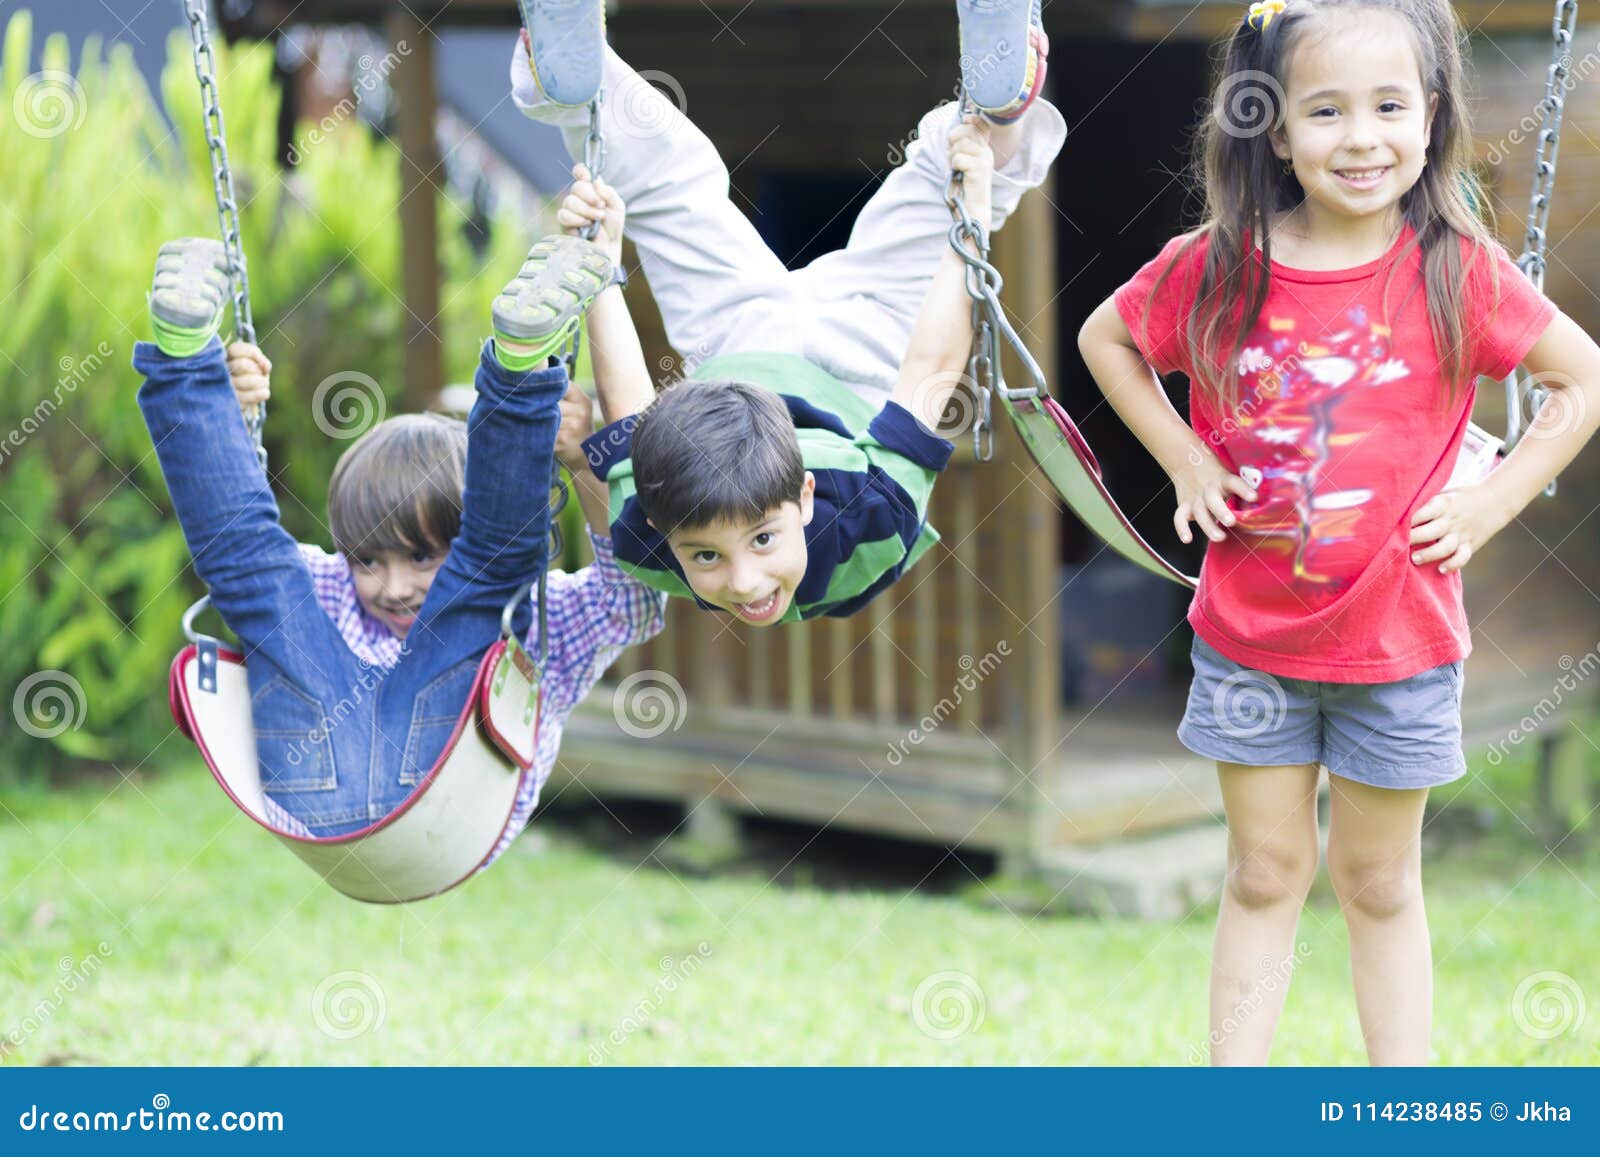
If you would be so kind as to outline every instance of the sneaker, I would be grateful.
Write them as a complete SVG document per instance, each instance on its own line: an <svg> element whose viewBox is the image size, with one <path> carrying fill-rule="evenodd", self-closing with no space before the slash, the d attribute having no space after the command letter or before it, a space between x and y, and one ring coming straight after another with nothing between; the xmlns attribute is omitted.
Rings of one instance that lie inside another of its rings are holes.
<svg viewBox="0 0 1600 1157"><path fill-rule="evenodd" d="M230 284L225 250L219 240L211 238L184 238L164 244L159 251L148 302L158 345L170 356L189 356L203 348L217 331L230 296Z"/></svg>
<svg viewBox="0 0 1600 1157"><path fill-rule="evenodd" d="M604 249L594 243L575 236L549 236L534 244L518 274L493 301L492 314L497 358L509 369L525 370L541 366L549 355L560 350L573 335L594 299L612 282L612 264Z"/></svg>
<svg viewBox="0 0 1600 1157"><path fill-rule="evenodd" d="M538 86L553 103L568 106L588 105L599 92L605 43L605 0L519 0L532 69Z"/></svg>
<svg viewBox="0 0 1600 1157"><path fill-rule="evenodd" d="M1048 40L1042 29L1041 0L957 0L960 29L960 61L963 86L975 105L994 123L1008 123L1019 118L1042 91L1048 56Z"/></svg>

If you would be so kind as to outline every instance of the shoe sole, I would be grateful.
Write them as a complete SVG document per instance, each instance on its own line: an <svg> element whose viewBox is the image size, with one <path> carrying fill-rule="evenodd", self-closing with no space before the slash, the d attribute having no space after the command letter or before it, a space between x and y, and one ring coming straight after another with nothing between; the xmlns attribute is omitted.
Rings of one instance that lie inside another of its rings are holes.
<svg viewBox="0 0 1600 1157"><path fill-rule="evenodd" d="M529 56L536 83L553 103L571 107L588 105L600 89L605 38L604 0L519 0L523 23L529 38ZM592 18L597 8L598 22Z"/></svg>
<svg viewBox="0 0 1600 1157"><path fill-rule="evenodd" d="M221 242L210 238L185 238L165 243L159 250L149 302L152 313L166 324L185 329L200 329L217 324L228 300L230 289L226 256Z"/></svg>
<svg viewBox="0 0 1600 1157"><path fill-rule="evenodd" d="M975 105L982 109L1002 109L1017 100L1027 77L1029 31L1033 7L1032 0L958 0L957 6L960 25L960 60L963 85Z"/></svg>
<svg viewBox="0 0 1600 1157"><path fill-rule="evenodd" d="M574 329L594 299L611 281L612 263L599 246L576 236L548 237L534 244L518 274L494 300L491 313L496 330L517 341L537 341Z"/></svg>

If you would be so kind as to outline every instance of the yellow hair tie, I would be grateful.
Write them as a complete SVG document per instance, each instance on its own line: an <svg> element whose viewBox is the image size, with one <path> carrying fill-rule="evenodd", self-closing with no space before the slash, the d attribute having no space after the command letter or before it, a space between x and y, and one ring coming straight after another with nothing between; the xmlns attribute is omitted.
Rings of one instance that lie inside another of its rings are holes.
<svg viewBox="0 0 1600 1157"><path fill-rule="evenodd" d="M1265 31L1275 16L1284 12L1286 5L1285 0L1261 0L1261 2L1252 3L1249 10L1247 22L1251 27L1261 32Z"/></svg>

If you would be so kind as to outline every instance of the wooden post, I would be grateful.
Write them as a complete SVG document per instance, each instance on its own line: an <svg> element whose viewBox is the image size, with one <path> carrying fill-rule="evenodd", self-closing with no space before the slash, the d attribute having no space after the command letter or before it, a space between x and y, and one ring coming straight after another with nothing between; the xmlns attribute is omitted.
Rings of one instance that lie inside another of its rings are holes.
<svg viewBox="0 0 1600 1157"><path fill-rule="evenodd" d="M436 140L435 38L404 4L388 15L387 31L392 44L409 49L391 75L399 101L398 111L401 177L400 217L403 253L403 293L405 312L405 379L401 410L420 413L443 385L443 348L439 329L440 270L438 256L437 194L440 165Z"/></svg>
<svg viewBox="0 0 1600 1157"><path fill-rule="evenodd" d="M1060 552L1061 513L1051 487L1038 471L995 399L996 460L992 467L1003 470L1010 493L1003 525L1006 563L994 569L1012 619L1008 633L1011 653L995 677L993 690L1005 697L1005 746L1019 780L1010 804L1032 815L1026 840L1001 851L1002 873L1024 874L1035 860L1042 825L1052 817L1047 795L1055 788L1055 768L1060 762L1060 638L1058 613L1054 603ZM1052 177L1038 190L1027 193L995 243L996 264L1005 276L1010 317L1053 387L1058 365L1058 328L1055 321L1056 280L1056 230ZM1008 348L1003 357L1007 385L1020 389L1029 379Z"/></svg>

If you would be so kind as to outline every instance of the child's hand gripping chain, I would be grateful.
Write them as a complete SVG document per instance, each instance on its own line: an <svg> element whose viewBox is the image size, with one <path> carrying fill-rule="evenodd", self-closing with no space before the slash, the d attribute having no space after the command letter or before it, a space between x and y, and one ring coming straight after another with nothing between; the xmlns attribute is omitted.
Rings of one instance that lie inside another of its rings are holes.
<svg viewBox="0 0 1600 1157"><path fill-rule="evenodd" d="M253 417L257 407L270 401L271 394L270 383L271 363L257 346L246 342L233 342L226 349L228 371L236 399L246 417Z"/></svg>
<svg viewBox="0 0 1600 1157"><path fill-rule="evenodd" d="M593 242L603 247L615 267L620 266L626 209L619 193L602 179L592 177L586 165L579 163L571 170L574 182L558 212L558 223L568 235L580 235L586 226L596 222L599 228Z"/></svg>
<svg viewBox="0 0 1600 1157"><path fill-rule="evenodd" d="M902 363L892 400L905 408L929 431L940 432L948 403L965 376L974 338L971 298L966 287L967 265L955 251L947 247L921 306ZM992 193L995 158L991 133L1015 134L1014 128L994 129L978 115L968 115L948 132L947 155L952 177L958 180L960 196L968 217L987 234L992 218ZM972 253L981 255L975 240L965 242Z"/></svg>
<svg viewBox="0 0 1600 1157"><path fill-rule="evenodd" d="M991 143L991 131L989 123L977 114L969 114L950 131L948 142L948 156L952 172L961 176L963 196L969 215L987 229L992 213L992 190L995 159Z"/></svg>

